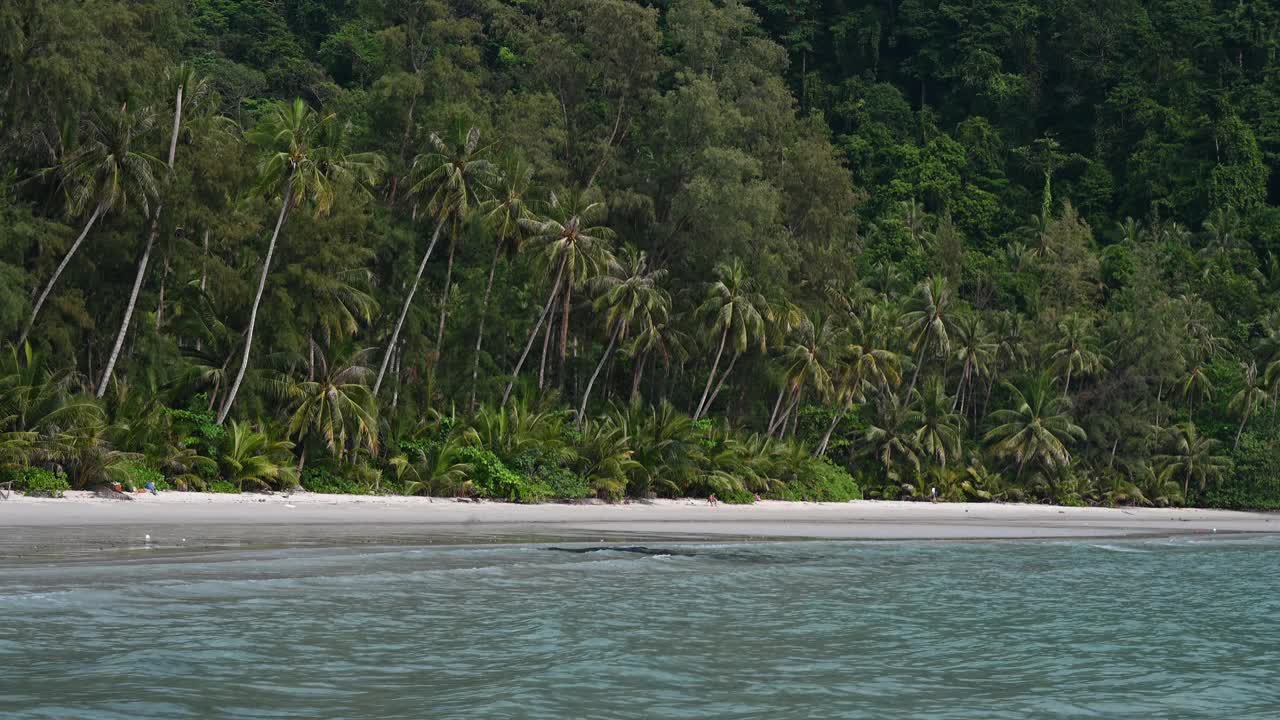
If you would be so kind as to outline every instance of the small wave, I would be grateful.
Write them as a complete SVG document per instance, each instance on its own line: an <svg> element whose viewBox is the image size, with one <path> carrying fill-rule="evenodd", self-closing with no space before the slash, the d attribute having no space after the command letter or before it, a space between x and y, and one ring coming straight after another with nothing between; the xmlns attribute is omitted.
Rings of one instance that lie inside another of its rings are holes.
<svg viewBox="0 0 1280 720"><path fill-rule="evenodd" d="M1105 551L1126 554L1152 554L1152 551L1130 547L1113 545L1097 544L1089 544L1088 547Z"/></svg>

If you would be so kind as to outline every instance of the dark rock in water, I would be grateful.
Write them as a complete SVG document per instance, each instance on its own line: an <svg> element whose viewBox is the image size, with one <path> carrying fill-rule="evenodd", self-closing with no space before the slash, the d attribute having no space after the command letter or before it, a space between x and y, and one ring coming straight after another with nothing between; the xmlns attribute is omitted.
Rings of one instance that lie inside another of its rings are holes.
<svg viewBox="0 0 1280 720"><path fill-rule="evenodd" d="M585 554L597 552L618 552L629 553L647 556L696 556L697 553L689 551L660 548L651 548L644 546L593 546L580 548L549 547L545 550L581 554Z"/></svg>

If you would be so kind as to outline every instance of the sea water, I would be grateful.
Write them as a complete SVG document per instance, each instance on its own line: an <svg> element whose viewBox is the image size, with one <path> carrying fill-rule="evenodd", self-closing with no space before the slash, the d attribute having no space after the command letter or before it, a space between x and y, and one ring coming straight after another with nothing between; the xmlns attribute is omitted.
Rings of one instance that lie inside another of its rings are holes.
<svg viewBox="0 0 1280 720"><path fill-rule="evenodd" d="M992 720L1002 718L1280 718L1280 540L1259 538L969 543L797 543L592 545L548 542L525 545L301 547L0 561L0 718L406 718L756 718L772 720L827 718Z"/></svg>

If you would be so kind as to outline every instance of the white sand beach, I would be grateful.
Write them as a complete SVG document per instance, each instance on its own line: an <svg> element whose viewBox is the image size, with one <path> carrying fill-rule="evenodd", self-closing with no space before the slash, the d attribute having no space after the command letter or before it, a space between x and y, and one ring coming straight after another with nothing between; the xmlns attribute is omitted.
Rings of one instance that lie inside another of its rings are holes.
<svg viewBox="0 0 1280 720"><path fill-rule="evenodd" d="M82 533L106 526L150 527L253 526L360 526L375 534L382 527L399 535L502 536L528 535L582 537L656 536L698 538L969 539L1059 538L1191 534L1280 533L1280 515L1213 510L1138 508L1079 508L1017 504L963 504L862 501L843 503L804 503L765 501L749 506L710 505L700 500L659 500L648 503L519 505L495 502L459 502L452 499L391 496L358 496L303 493L261 495L164 492L157 495L135 495L128 501L99 498L88 492L70 492L62 499L29 498L15 495L0 503L0 528L12 543L26 532L73 528Z"/></svg>

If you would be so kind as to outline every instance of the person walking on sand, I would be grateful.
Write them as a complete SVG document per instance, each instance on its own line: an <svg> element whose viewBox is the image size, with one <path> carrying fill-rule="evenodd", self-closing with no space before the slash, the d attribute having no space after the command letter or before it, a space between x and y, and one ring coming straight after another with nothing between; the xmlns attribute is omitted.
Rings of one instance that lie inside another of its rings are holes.
<svg viewBox="0 0 1280 720"><path fill-rule="evenodd" d="M707 502L709 506L714 507L718 507L718 501L716 495L713 493L708 496Z"/></svg>

